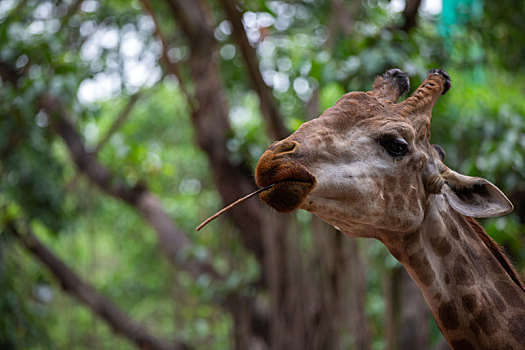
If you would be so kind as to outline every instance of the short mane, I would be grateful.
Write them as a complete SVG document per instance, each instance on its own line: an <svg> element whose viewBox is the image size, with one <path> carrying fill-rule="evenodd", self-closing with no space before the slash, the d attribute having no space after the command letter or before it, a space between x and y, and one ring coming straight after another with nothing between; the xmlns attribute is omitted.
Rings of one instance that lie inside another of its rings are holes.
<svg viewBox="0 0 525 350"><path fill-rule="evenodd" d="M501 265L513 281L525 292L525 287L518 274L511 263L508 258L504 253L501 247L488 235L480 224L473 218L465 216L467 221L477 234L479 237L489 249L497 260Z"/></svg>

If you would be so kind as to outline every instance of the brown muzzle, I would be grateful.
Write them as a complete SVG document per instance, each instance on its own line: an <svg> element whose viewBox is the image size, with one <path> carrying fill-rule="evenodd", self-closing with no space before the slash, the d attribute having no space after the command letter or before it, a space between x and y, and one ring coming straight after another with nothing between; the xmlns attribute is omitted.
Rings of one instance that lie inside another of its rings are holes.
<svg viewBox="0 0 525 350"><path fill-rule="evenodd" d="M260 187L264 187L273 184L277 184L267 191L262 192L259 196L262 201L281 212L289 212L298 208L307 196L313 189L316 183L315 177L301 164L293 158L300 148L299 142L283 140L272 145L260 158L256 168L256 184Z"/></svg>

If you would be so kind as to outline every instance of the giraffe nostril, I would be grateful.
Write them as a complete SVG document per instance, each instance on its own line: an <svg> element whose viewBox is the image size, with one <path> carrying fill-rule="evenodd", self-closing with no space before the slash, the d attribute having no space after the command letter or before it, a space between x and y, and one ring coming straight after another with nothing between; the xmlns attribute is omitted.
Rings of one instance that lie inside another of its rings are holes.
<svg viewBox="0 0 525 350"><path fill-rule="evenodd" d="M280 144L275 147L274 152L276 154L280 154L291 153L295 151L298 145L298 142L294 141L287 141Z"/></svg>

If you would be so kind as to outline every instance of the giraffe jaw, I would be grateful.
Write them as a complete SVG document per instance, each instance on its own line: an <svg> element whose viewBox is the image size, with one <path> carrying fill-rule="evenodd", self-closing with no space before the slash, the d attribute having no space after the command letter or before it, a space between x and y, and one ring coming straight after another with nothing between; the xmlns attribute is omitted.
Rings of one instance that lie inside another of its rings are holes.
<svg viewBox="0 0 525 350"><path fill-rule="evenodd" d="M261 193L259 196L261 200L278 211L283 213L290 212L299 208L309 194L314 188L316 184L315 179L312 181L307 181L292 179L288 179L278 182L270 189Z"/></svg>

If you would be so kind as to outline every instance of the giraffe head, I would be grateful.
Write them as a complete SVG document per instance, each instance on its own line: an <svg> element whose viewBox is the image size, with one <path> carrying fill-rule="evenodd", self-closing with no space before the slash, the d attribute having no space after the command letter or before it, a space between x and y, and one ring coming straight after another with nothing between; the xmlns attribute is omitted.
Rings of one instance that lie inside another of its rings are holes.
<svg viewBox="0 0 525 350"><path fill-rule="evenodd" d="M475 217L488 217L502 215L512 211L512 205L499 189L485 179L470 177L456 173L444 165L444 151L438 146L431 146L429 142L431 112L436 100L450 88L450 77L442 70L432 70L413 95L398 104L397 99L410 88L406 73L394 68L375 79L372 90L367 92L351 92L344 95L334 106L326 110L320 117L305 123L286 139L273 143L260 158L256 171L256 181L259 186L276 185L259 196L264 202L281 212L288 212L301 208L311 212L349 235L378 237L379 232L412 232L422 224L428 199L432 195L443 195L453 209L465 215Z"/></svg>

